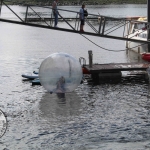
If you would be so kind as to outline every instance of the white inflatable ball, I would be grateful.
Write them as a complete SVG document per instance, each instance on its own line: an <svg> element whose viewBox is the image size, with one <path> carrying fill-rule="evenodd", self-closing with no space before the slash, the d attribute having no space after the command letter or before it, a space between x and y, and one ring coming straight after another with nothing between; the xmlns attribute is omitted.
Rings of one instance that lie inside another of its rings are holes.
<svg viewBox="0 0 150 150"><path fill-rule="evenodd" d="M49 56L41 63L39 71L39 76L41 84L46 90L52 93L62 93L71 92L75 89L77 88L77 87L80 83L82 79L82 69L80 64L79 61L70 55L65 53L54 53Z"/></svg>

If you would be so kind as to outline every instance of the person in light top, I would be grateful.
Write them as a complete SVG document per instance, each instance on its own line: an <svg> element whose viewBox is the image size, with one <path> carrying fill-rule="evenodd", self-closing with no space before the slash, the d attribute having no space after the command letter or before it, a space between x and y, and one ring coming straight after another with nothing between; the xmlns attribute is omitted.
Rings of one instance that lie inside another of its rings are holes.
<svg viewBox="0 0 150 150"><path fill-rule="evenodd" d="M59 13L57 8L58 0L54 0L54 2L52 4L52 9L55 20L54 25L54 27L57 27L58 21L58 13Z"/></svg>
<svg viewBox="0 0 150 150"><path fill-rule="evenodd" d="M82 6L79 13L79 17L81 22L80 23L80 32L84 32L83 28L85 23L85 22L84 18L85 20L84 13L85 4L82 4Z"/></svg>

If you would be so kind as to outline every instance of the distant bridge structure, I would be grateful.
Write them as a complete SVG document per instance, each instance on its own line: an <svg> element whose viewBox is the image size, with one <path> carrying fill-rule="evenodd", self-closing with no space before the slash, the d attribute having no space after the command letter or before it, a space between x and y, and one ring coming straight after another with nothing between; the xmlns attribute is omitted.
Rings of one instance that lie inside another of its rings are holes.
<svg viewBox="0 0 150 150"><path fill-rule="evenodd" d="M86 22L86 26L88 26L88 31L82 32L82 34L79 30L80 21L79 18L79 12L61 9L58 9L59 12L63 12L72 13L74 17L66 18L61 15L64 13L59 13L59 21L63 21L68 25L64 28L55 28L53 25L54 20L52 12L52 7L48 6L40 6L28 5L22 6L20 7L24 7L24 15L25 16L21 17L10 7L12 6L7 5L5 1L4 0L0 0L0 21L3 22L12 23L16 24L29 26L43 28L48 29L73 33L93 36L106 38L120 40L136 42L141 43L149 43L150 45L150 41L144 41L136 39L128 38L125 32L126 31L127 31L126 27L128 27L131 22L134 22L133 18L117 18L99 15L93 14L88 14L88 17L86 17L85 22ZM15 19L9 18L3 18L2 16L3 10L2 12L2 7L5 7L9 9L16 17ZM47 10L46 12L50 11L49 12L48 17L43 17L43 14L36 9L40 7L43 10ZM121 32L119 36L115 35L114 31L121 28L122 30L122 34ZM110 21L114 21L114 26L108 26L108 25ZM73 27L72 23L73 24L75 25ZM94 23L92 22L95 21Z"/></svg>

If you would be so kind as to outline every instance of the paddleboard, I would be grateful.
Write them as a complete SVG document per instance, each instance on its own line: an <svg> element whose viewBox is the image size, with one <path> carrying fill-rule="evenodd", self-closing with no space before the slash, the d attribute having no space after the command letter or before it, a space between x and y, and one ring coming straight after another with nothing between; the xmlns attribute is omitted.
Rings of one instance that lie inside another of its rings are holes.
<svg viewBox="0 0 150 150"><path fill-rule="evenodd" d="M33 80L32 81L32 85L41 85L40 80L41 79L37 78Z"/></svg>
<svg viewBox="0 0 150 150"><path fill-rule="evenodd" d="M38 78L40 76L38 74L30 73L26 73L21 75L23 76L21 77L33 80L34 79Z"/></svg>

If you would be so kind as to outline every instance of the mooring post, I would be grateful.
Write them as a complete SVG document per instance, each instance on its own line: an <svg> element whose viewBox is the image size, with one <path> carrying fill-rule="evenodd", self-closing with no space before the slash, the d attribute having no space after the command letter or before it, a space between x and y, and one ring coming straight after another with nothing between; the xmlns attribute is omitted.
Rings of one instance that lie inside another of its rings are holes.
<svg viewBox="0 0 150 150"><path fill-rule="evenodd" d="M93 57L92 50L90 50L88 51L89 57L89 67L92 68L93 62Z"/></svg>
<svg viewBox="0 0 150 150"><path fill-rule="evenodd" d="M138 45L138 54L140 54L140 47Z"/></svg>
<svg viewBox="0 0 150 150"><path fill-rule="evenodd" d="M140 47L138 45L138 60L140 60Z"/></svg>
<svg viewBox="0 0 150 150"><path fill-rule="evenodd" d="M149 25L150 21L150 1L148 0L147 1L147 31L148 35L147 38L148 42L150 39L150 23ZM148 52L150 52L150 44L148 44Z"/></svg>

